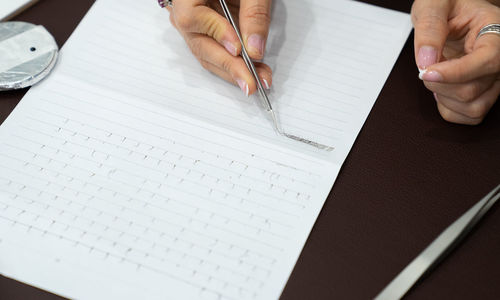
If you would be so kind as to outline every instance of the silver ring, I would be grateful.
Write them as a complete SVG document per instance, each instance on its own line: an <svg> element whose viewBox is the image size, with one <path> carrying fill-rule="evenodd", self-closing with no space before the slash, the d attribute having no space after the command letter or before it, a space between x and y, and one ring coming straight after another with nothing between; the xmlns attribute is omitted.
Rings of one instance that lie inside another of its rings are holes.
<svg viewBox="0 0 500 300"><path fill-rule="evenodd" d="M492 33L500 35L500 24L490 24L485 26L480 30L476 39L486 34L490 34Z"/></svg>
<svg viewBox="0 0 500 300"><path fill-rule="evenodd" d="M160 7L164 8L168 6L169 7L173 7L173 0L158 0L158 5L159 3Z"/></svg>

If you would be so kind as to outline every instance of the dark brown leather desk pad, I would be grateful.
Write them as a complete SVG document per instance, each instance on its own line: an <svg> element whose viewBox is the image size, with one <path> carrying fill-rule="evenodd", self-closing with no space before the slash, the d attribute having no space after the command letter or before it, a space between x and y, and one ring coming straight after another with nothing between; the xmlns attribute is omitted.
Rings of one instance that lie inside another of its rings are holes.
<svg viewBox="0 0 500 300"><path fill-rule="evenodd" d="M449 124L440 118L432 96L418 79L414 62L412 36L407 43L341 171L282 295L282 299L371 299L445 228L496 185L500 183L500 104L496 105L482 125L474 127ZM443 263L412 290L406 299L498 299L500 295L500 207L495 207L486 217L463 244L446 259ZM92 4L93 0L44 0L14 19L44 25L56 38L59 45L63 44ZM55 295L0 276L0 299L58 299ZM4 120L23 96L26 90L0 93L0 123ZM412 0L380 0L367 2L406 12L410 11Z"/></svg>

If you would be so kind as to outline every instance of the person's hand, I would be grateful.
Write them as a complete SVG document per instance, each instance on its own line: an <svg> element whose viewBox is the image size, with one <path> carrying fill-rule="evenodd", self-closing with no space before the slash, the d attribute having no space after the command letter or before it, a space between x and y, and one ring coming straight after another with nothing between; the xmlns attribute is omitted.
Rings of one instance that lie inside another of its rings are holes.
<svg viewBox="0 0 500 300"><path fill-rule="evenodd" d="M486 0L415 0L412 9L412 18L415 29L415 52L417 65L421 72L420 76L426 87L434 93L438 109L442 117L449 122L473 125L480 124L500 95L500 34L486 34L476 39L479 32L486 25L500 22L500 8Z"/></svg>
<svg viewBox="0 0 500 300"><path fill-rule="evenodd" d="M204 68L226 80L238 85L247 96L255 92L257 88L255 80L246 66L242 58L238 56L241 51L241 44L231 24L226 19L220 6L219 0L173 0L173 7L168 7L171 22L184 38L188 46ZM263 58L269 29L270 21L271 0L226 0L232 14L239 26L245 45L252 59L259 60ZM272 72L269 66L262 63L256 63L257 72L264 87L269 88L272 83Z"/></svg>

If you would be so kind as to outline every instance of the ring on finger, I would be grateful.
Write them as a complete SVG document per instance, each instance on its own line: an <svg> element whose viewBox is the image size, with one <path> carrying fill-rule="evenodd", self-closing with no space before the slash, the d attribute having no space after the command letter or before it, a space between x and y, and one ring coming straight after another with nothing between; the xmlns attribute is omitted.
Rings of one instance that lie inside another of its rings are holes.
<svg viewBox="0 0 500 300"><path fill-rule="evenodd" d="M173 7L173 1L171 0L158 0L158 4L163 8L168 7Z"/></svg>
<svg viewBox="0 0 500 300"><path fill-rule="evenodd" d="M489 24L485 26L480 30L476 39L486 34L496 34L500 35L500 24L496 23L492 23L494 24Z"/></svg>

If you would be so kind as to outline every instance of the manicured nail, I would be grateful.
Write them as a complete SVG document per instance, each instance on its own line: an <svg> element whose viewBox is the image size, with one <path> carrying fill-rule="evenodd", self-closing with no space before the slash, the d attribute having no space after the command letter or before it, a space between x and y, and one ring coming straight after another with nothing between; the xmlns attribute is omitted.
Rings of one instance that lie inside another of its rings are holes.
<svg viewBox="0 0 500 300"><path fill-rule="evenodd" d="M434 99L437 101L439 101L438 98L437 93L434 92L433 95L434 95Z"/></svg>
<svg viewBox="0 0 500 300"><path fill-rule="evenodd" d="M261 35L255 34L251 34L253 35L250 35L247 41L248 42L249 50L252 52L257 53L262 56L264 53L264 44L265 44L264 40Z"/></svg>
<svg viewBox="0 0 500 300"><path fill-rule="evenodd" d="M427 69L420 69L419 67L419 76L418 76L420 80L423 80L423 75L425 74L426 70Z"/></svg>
<svg viewBox="0 0 500 300"><path fill-rule="evenodd" d="M263 79L264 85L267 90L271 89L270 88L270 87L266 79Z"/></svg>
<svg viewBox="0 0 500 300"><path fill-rule="evenodd" d="M245 94L248 98L249 94L249 87L247 83L244 80L238 79L236 81L240 88Z"/></svg>
<svg viewBox="0 0 500 300"><path fill-rule="evenodd" d="M430 66L436 63L437 63L438 54L436 49L434 47L428 46L422 46L419 51L417 58L417 62L419 69L425 69Z"/></svg>
<svg viewBox="0 0 500 300"><path fill-rule="evenodd" d="M224 41L223 44L226 49L231 55L236 56L237 56L237 49L232 43L228 41Z"/></svg>
<svg viewBox="0 0 500 300"><path fill-rule="evenodd" d="M422 80L432 82L439 82L443 81L443 77L442 76L439 72L435 71L426 71L421 75Z"/></svg>

